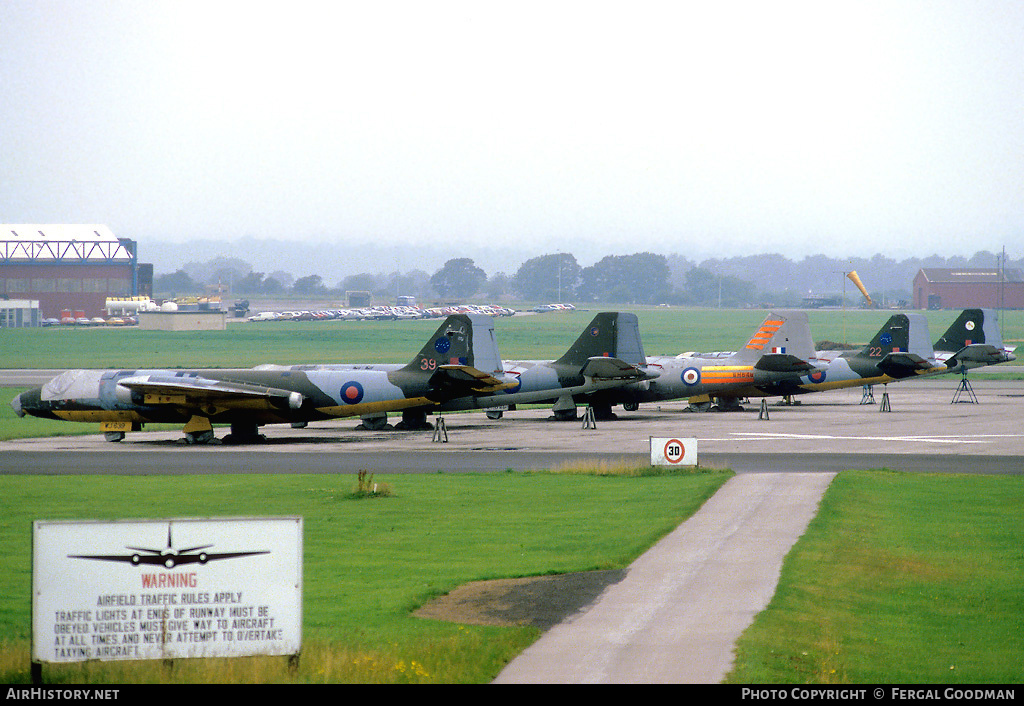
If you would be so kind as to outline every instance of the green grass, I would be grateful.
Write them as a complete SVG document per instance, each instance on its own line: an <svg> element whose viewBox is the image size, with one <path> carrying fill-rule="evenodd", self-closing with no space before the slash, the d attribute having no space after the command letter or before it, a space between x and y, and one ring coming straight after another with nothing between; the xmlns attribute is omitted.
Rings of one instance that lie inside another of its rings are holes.
<svg viewBox="0 0 1024 706"><path fill-rule="evenodd" d="M357 476L285 475L158 477L0 476L0 637L0 683L24 682L29 677L31 521L38 519L300 515L304 517L304 653L298 674L289 675L281 665L227 669L223 678L217 670L165 675L152 663L47 667L48 680L126 682L153 680L284 680L306 682L480 682L492 679L505 663L538 637L537 629L466 626L410 617L411 611L430 598L473 580L624 567L698 508L731 475L723 471L635 477L537 473L390 475L383 466L374 478L391 485L393 497L358 500L344 499L357 486Z"/></svg>
<svg viewBox="0 0 1024 706"><path fill-rule="evenodd" d="M262 363L394 363L410 361L439 323L435 321L360 321L231 323L225 331L183 332L142 331L137 328L66 328L6 329L3 346L0 350L0 368L250 367ZM553 359L563 354L598 311L636 311L645 349L648 355L674 355L687 351L735 350L747 341L768 312L761 310L734 310L626 307L594 304L589 310L495 319L500 354L507 359ZM885 311L833 310L809 312L813 339L866 344L893 312ZM1024 312L1007 311L1003 334L1006 343L1021 343L1024 338ZM927 313L932 339L938 338L959 313L943 311Z"/></svg>
<svg viewBox="0 0 1024 706"><path fill-rule="evenodd" d="M961 683L1019 683L1024 670L1024 527L1019 523L1024 500L1024 476L1004 476L901 474L886 472L849 472L838 475L825 495L819 512L786 560L776 595L738 642L736 667L727 679L732 683Z"/></svg>

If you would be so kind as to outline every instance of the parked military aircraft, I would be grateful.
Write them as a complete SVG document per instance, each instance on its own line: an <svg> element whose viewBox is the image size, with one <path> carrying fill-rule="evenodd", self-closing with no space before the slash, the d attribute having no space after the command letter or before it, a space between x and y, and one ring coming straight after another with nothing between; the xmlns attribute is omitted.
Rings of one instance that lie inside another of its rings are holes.
<svg viewBox="0 0 1024 706"><path fill-rule="evenodd" d="M11 402L16 414L72 421L98 422L109 441L121 441L127 433L151 422L182 422L188 443L206 443L214 440L213 423L227 423L232 427L224 442L237 443L259 440L258 426L280 423L302 426L312 421L360 416L366 429L387 429L387 412L403 412L398 429L425 428L427 413L455 410L489 408L555 399L561 396L590 392L654 377L612 356L618 314L598 314L574 346L560 360L532 369L505 370L499 355L491 316L469 314L450 315L408 364L258 366L252 369L67 371L39 388L22 393Z"/></svg>
<svg viewBox="0 0 1024 706"><path fill-rule="evenodd" d="M627 410L636 409L639 403L677 399L689 399L691 411L721 411L740 410L740 399L772 395L775 385L794 380L814 369L809 360L814 353L806 312L770 312L742 349L733 353L707 355L686 353L673 357L648 357L646 370L658 370L661 376L645 385L634 385L595 396L594 403L604 406L621 402Z"/></svg>
<svg viewBox="0 0 1024 706"><path fill-rule="evenodd" d="M214 440L212 423L230 423L231 431L224 441L237 442L259 439L258 426L285 422L299 426L315 420L360 416L370 420L386 419L386 412L408 410L420 416L449 400L469 395L490 395L516 383L499 378L501 368L490 316L450 315L409 363L402 365L330 365L262 366L246 369L162 370L72 370L63 373L39 388L22 393L11 402L16 414L72 421L99 422L108 440L121 441L127 431L138 430L146 422L182 422L187 442L204 443Z"/></svg>
<svg viewBox="0 0 1024 706"><path fill-rule="evenodd" d="M882 384L923 375L929 375L947 372L945 364L935 359L929 339L927 321L922 314L894 314L866 346L856 351L816 351L810 360L815 369L797 380L787 380L773 385L769 390L774 394L786 396L858 386Z"/></svg>
<svg viewBox="0 0 1024 706"><path fill-rule="evenodd" d="M600 391L648 381L658 376L659 372L643 369L646 361L639 338L637 316L631 313L603 312L595 316L565 353L556 360L507 360L502 362L502 372L506 378L514 381L514 385L497 394L485 396L470 396L445 402L441 410L470 409L487 409L489 418L499 418L505 409L528 403L552 403L556 418L575 419L576 407L574 400Z"/></svg>
<svg viewBox="0 0 1024 706"><path fill-rule="evenodd" d="M684 354L673 357L666 356L646 357L641 340L636 315L617 313L619 323L615 338L606 349L624 362L646 373L647 378L594 391L562 395L554 405L555 418L575 419L577 404L590 404L597 419L613 418L612 408L621 403L626 410L635 410L643 402L689 399L693 410L739 409L739 400L745 397L762 395L761 386L773 381L795 379L813 369L806 359L814 353L807 318L804 312L771 312L741 351L727 354ZM507 370L528 364L506 362ZM577 342L576 347L586 346L585 332ZM503 393L495 396L495 401L505 397Z"/></svg>
<svg viewBox="0 0 1024 706"><path fill-rule="evenodd" d="M1016 360L1013 349L1003 345L997 316L993 309L965 309L933 346L935 358L945 364L950 372L965 372L970 369Z"/></svg>

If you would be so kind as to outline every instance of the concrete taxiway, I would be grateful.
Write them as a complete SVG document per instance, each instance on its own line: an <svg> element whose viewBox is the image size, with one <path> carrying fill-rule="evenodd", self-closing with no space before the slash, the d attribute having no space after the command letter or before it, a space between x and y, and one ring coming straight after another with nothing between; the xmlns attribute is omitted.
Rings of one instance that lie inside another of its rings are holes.
<svg viewBox="0 0 1024 706"><path fill-rule="evenodd" d="M482 412L444 415L447 442L435 442L432 431L363 431L353 419L313 424L301 430L284 425L265 426L266 444L187 446L179 430L130 433L122 443L108 443L98 434L0 442L0 473L302 473L354 473L362 469L383 473L527 470L586 463L641 463L650 458L651 437L696 438L700 465L731 468L738 472L832 472L852 468L889 468L908 471L1022 473L1024 433L1017 420L1024 418L1024 382L972 381L978 404L951 403L960 378L950 376L934 380L916 380L873 389L874 404L862 404L861 387L803 396L795 406L768 405L766 420L759 417L759 400L753 399L742 413L687 413L683 402L644 406L636 412L617 411L618 420L598 421L595 429L584 429L582 422L556 422L546 409L509 411L502 420L488 420ZM890 411L880 411L887 392Z"/></svg>

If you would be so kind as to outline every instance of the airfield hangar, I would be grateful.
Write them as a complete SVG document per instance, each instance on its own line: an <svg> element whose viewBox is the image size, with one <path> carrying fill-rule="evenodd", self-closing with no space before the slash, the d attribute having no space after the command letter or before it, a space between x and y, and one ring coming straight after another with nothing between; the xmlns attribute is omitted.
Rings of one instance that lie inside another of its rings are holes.
<svg viewBox="0 0 1024 706"><path fill-rule="evenodd" d="M914 309L956 309L980 307L998 309L1024 309L1024 279L1019 269L981 268L921 268L913 281Z"/></svg>
<svg viewBox="0 0 1024 706"><path fill-rule="evenodd" d="M61 318L63 312L70 312L71 316L97 317L104 313L107 296L115 298L152 295L153 268L151 264L139 264L137 256L137 243L132 239L115 237L106 225L71 225L5 224L0 227L0 300L38 302L39 316L43 318Z"/></svg>

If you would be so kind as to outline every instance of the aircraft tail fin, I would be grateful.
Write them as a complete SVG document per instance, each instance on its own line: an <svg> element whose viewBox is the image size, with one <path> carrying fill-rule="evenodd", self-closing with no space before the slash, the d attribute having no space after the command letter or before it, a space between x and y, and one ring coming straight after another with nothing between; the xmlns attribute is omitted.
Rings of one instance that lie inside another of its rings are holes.
<svg viewBox="0 0 1024 706"><path fill-rule="evenodd" d="M798 311L772 311L768 315L743 348L733 355L734 361L757 365L764 369L772 369L780 366L787 367L792 366L794 361L807 361L813 356L814 346L810 331L807 313Z"/></svg>
<svg viewBox="0 0 1024 706"><path fill-rule="evenodd" d="M502 367L491 317L480 315L455 314L448 317L430 337L415 357L404 367L405 371L431 374L443 366L470 366L488 372L500 372Z"/></svg>
<svg viewBox="0 0 1024 706"><path fill-rule="evenodd" d="M932 367L933 350L929 337L927 319L922 313L894 314L866 346L857 354L861 357L865 357L872 361L886 374L895 378L903 378L925 369Z"/></svg>
<svg viewBox="0 0 1024 706"><path fill-rule="evenodd" d="M959 366L977 367L1015 360L1016 357L1012 351L1004 346L996 312L991 309L979 309L965 309L934 345L934 351L953 354L947 361L948 366L955 369Z"/></svg>
<svg viewBox="0 0 1024 706"><path fill-rule="evenodd" d="M1002 338L995 310L976 308L963 310L957 318L940 338L934 343L934 350L942 352L957 352L969 345L978 344L988 344L998 348L1003 348Z"/></svg>
<svg viewBox="0 0 1024 706"><path fill-rule="evenodd" d="M913 313L909 314L894 314L876 334L868 345L861 350L860 354L868 357L877 358L892 353L910 353L925 358L930 358L933 354L933 349L929 339L927 319L922 314Z"/></svg>
<svg viewBox="0 0 1024 706"><path fill-rule="evenodd" d="M598 357L617 358L631 365L638 366L647 365L639 332L638 320L635 314L616 312L603 312L596 315L565 354L555 362L555 365L574 368L578 370L583 368L591 358Z"/></svg>

